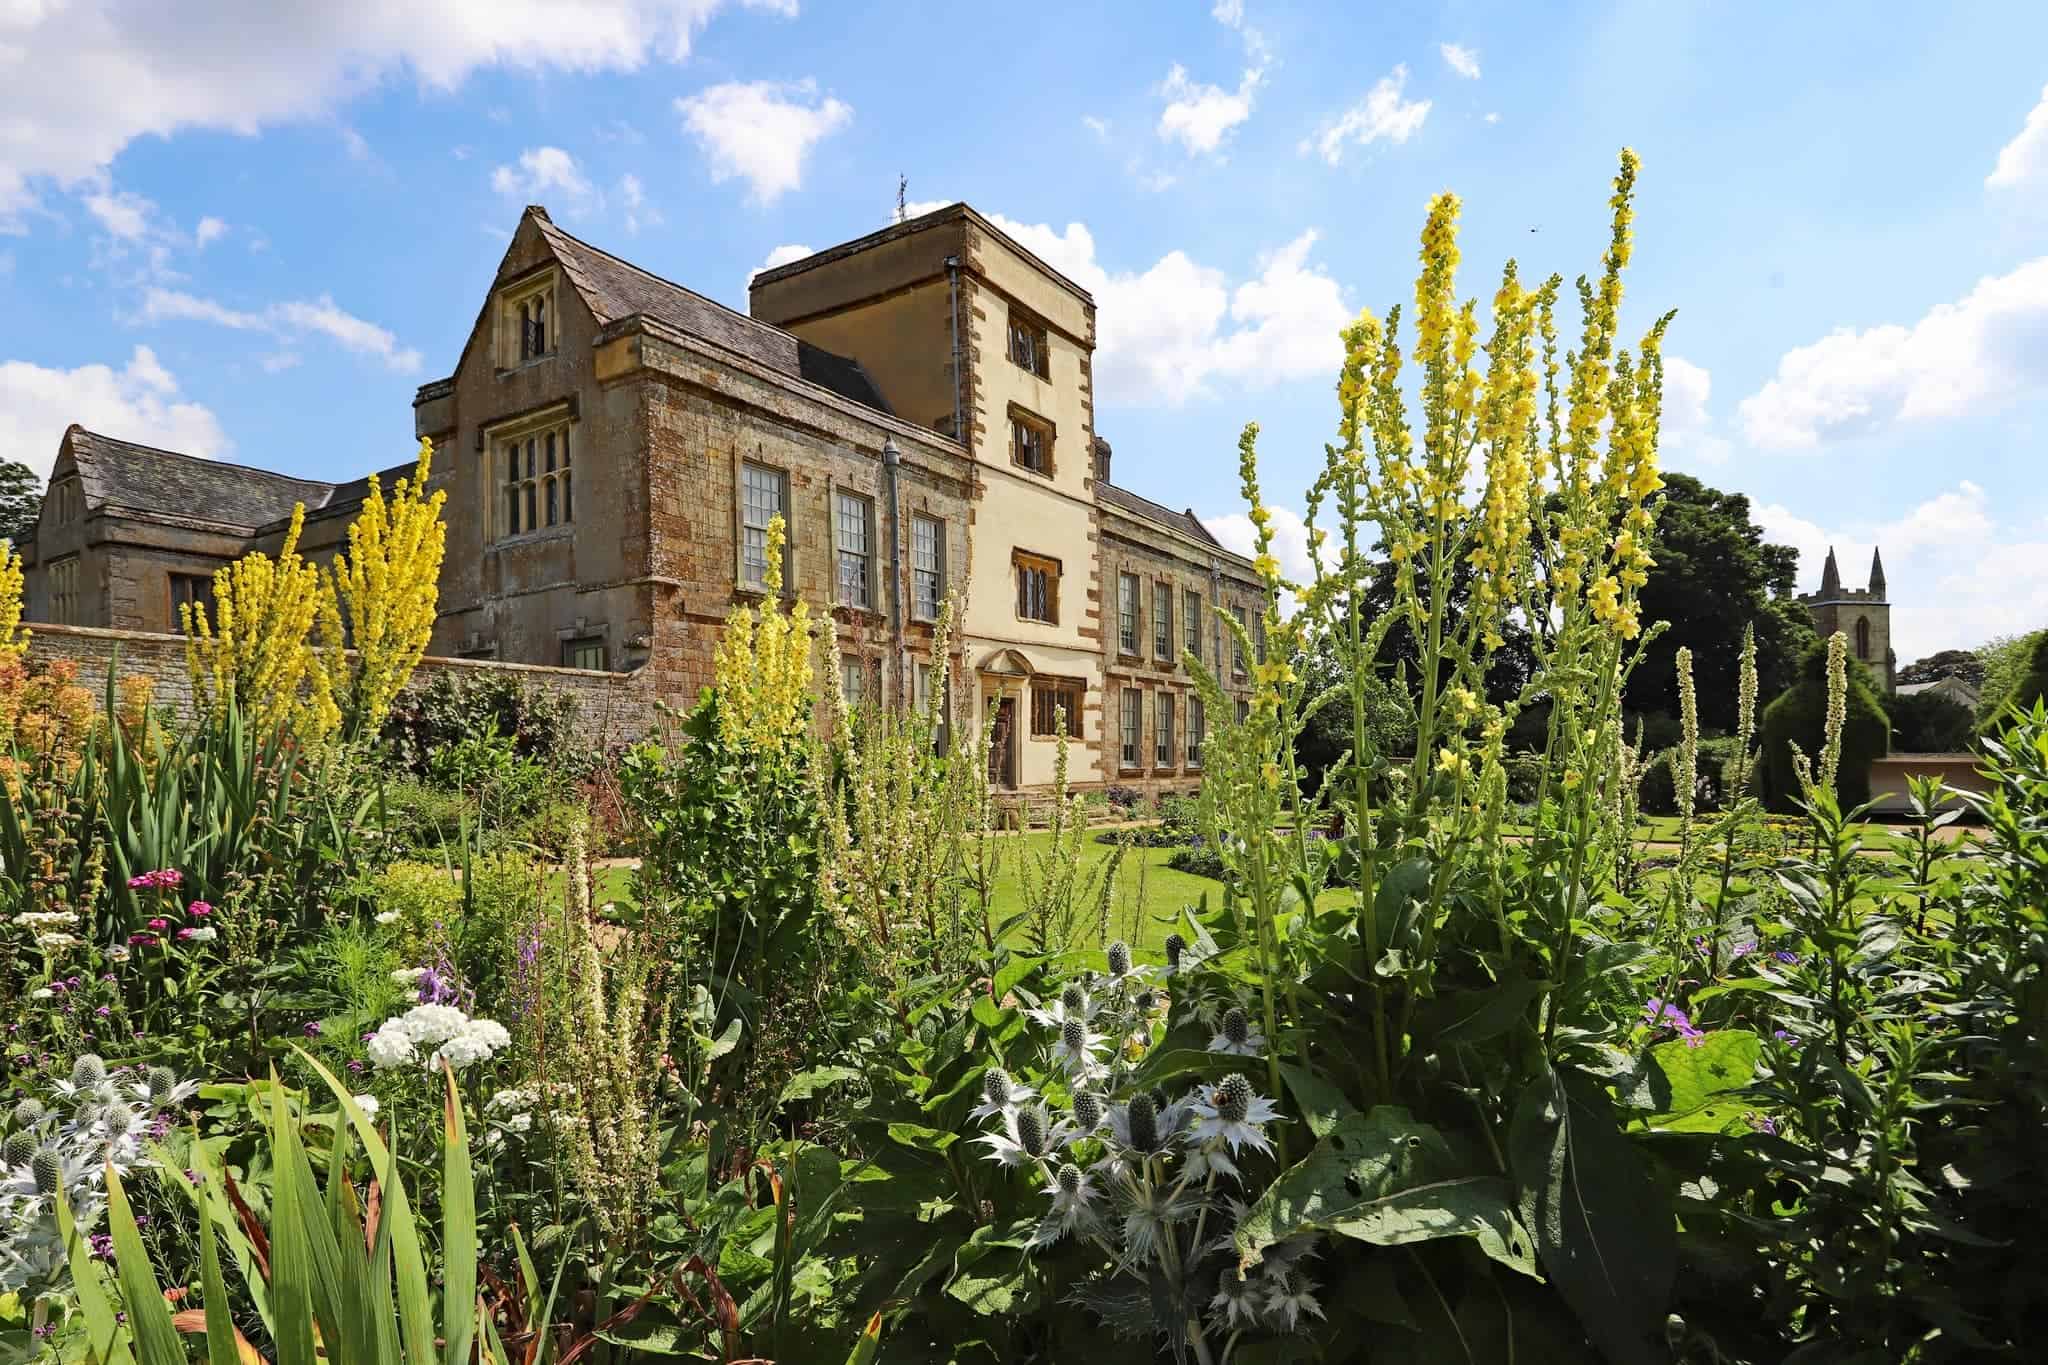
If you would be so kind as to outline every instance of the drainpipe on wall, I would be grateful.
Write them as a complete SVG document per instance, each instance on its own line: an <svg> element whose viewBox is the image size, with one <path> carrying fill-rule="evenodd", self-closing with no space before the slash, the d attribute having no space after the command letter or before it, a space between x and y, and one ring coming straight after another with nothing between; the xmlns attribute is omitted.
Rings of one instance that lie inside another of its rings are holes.
<svg viewBox="0 0 2048 1365"><path fill-rule="evenodd" d="M902 606L902 576L899 487L900 450L891 438L885 437L881 452L887 508L887 547L889 568L889 604L899 708L906 703L907 647Z"/></svg>
<svg viewBox="0 0 2048 1365"><path fill-rule="evenodd" d="M958 275L959 261L957 256L948 256L944 262L948 273L949 293L949 317L951 356L951 374L954 400L953 409L953 438L966 445L966 437L962 430L963 411L960 332L958 310Z"/></svg>

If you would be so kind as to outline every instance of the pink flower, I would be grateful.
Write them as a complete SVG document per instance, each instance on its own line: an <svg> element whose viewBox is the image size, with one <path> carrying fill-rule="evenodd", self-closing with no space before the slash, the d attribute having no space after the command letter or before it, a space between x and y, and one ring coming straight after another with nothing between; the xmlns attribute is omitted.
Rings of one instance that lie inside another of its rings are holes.
<svg viewBox="0 0 2048 1365"><path fill-rule="evenodd" d="M195 931L191 928L180 928L176 933L175 937L179 940L186 940L192 937Z"/></svg>
<svg viewBox="0 0 2048 1365"><path fill-rule="evenodd" d="M161 932L169 928L169 922L166 918L160 917L154 917L147 922L149 929Z"/></svg>
<svg viewBox="0 0 2048 1365"><path fill-rule="evenodd" d="M130 946L151 946L157 942L156 935L149 933L138 932L130 935L127 940Z"/></svg>
<svg viewBox="0 0 2048 1365"><path fill-rule="evenodd" d="M204 917L213 913L213 908L210 903L202 900L193 900L187 908L187 912L194 917Z"/></svg>

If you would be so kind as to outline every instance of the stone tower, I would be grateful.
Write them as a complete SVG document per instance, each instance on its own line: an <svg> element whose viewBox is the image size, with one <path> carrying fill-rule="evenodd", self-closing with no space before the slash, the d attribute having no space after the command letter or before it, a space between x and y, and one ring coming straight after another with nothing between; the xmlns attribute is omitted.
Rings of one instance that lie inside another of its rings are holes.
<svg viewBox="0 0 2048 1365"><path fill-rule="evenodd" d="M1819 591L1798 598L1810 610L1816 630L1823 640L1840 630L1847 638L1851 654L1864 663L1888 696L1894 692L1896 664L1889 637L1889 605L1881 553L1874 548L1867 587L1861 590L1844 588L1833 547L1828 550Z"/></svg>

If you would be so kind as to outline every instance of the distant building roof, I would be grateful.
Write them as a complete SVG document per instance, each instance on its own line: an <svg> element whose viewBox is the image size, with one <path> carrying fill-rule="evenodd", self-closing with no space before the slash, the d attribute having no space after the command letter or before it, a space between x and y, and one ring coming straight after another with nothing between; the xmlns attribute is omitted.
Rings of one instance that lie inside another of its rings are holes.
<svg viewBox="0 0 2048 1365"><path fill-rule="evenodd" d="M589 244L555 226L542 210L531 214L564 270L601 327L631 315L645 315L792 377L815 383L871 408L894 416L893 410L859 363L799 339L789 332L739 312Z"/></svg>
<svg viewBox="0 0 2048 1365"><path fill-rule="evenodd" d="M1923 693L1932 693L1949 696L1967 705L1974 706L1981 700L1981 691L1966 680L1957 676L1949 675L1932 681L1900 684L1895 687L1896 695L1915 695Z"/></svg>
<svg viewBox="0 0 2048 1365"><path fill-rule="evenodd" d="M1228 554L1191 509L1179 513L1136 493L1099 480L1094 486L1099 499L1123 511L1178 531Z"/></svg>
<svg viewBox="0 0 2048 1365"><path fill-rule="evenodd" d="M292 477L261 469L191 455L104 435L73 425L65 435L89 507L117 507L150 514L210 522L252 533L288 520L295 506L303 503L309 514L338 514L355 509L368 494L368 476L337 484ZM409 477L415 466L410 462L379 473L380 482L388 491L399 477Z"/></svg>

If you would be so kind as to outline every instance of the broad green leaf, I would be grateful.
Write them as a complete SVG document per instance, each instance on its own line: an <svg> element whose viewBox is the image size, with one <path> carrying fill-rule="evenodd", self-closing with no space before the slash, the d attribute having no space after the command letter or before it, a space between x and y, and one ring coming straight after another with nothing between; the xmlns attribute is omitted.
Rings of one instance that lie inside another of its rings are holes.
<svg viewBox="0 0 2048 1365"><path fill-rule="evenodd" d="M831 1065L814 1068L800 1073L789 1080L778 1097L778 1105L786 1105L794 1101L811 1098L821 1091L840 1083L859 1079L861 1075L858 1069L846 1066Z"/></svg>
<svg viewBox="0 0 2048 1365"><path fill-rule="evenodd" d="M186 1354L158 1284L123 1185L110 1164L105 1169L108 1201L108 1220L115 1253L115 1266L131 1331L143 1365L185 1365Z"/></svg>
<svg viewBox="0 0 2048 1365"><path fill-rule="evenodd" d="M442 1261L444 1269L443 1324L445 1365L467 1365L471 1354L477 1303L478 1242L471 1156L464 1117L451 1066L444 1060L445 1099L444 1106L442 1205L443 1222Z"/></svg>
<svg viewBox="0 0 2048 1365"><path fill-rule="evenodd" d="M888 1125L888 1135L895 1142L907 1147L928 1152L941 1153L959 1140L960 1135L906 1122L896 1122Z"/></svg>
<svg viewBox="0 0 2048 1365"><path fill-rule="evenodd" d="M1313 1135L1319 1138L1326 1136L1346 1118L1356 1115L1357 1110L1336 1086L1318 1074L1304 1067L1282 1062L1279 1068L1288 1089Z"/></svg>
<svg viewBox="0 0 2048 1365"><path fill-rule="evenodd" d="M1658 1190L1634 1146L1622 1135L1607 1096L1585 1077L1549 1068L1522 1093L1510 1127L1510 1154L1520 1192L1521 1217L1533 1234L1542 1267L1577 1314L1580 1324L1609 1360L1622 1365L1665 1358L1660 1337L1676 1264L1675 1222L1669 1202Z"/></svg>
<svg viewBox="0 0 2048 1365"><path fill-rule="evenodd" d="M202 1286L209 1365L242 1365L230 1311L228 1294L221 1271L216 1241L217 1231L206 1205L200 1203L200 1227Z"/></svg>
<svg viewBox="0 0 2048 1365"><path fill-rule="evenodd" d="M103 1365L133 1365L133 1357L126 1331L117 1319L98 1264L91 1256L84 1231L77 1226L67 1201L60 1190L56 1200L57 1222L73 1277L72 1292L77 1299L87 1332L87 1350L92 1360Z"/></svg>
<svg viewBox="0 0 2048 1365"><path fill-rule="evenodd" d="M1651 1129L1680 1132L1718 1132L1741 1119L1743 1107L1724 1097L1749 1085L1762 1048L1758 1035L1746 1030L1720 1030L1706 1034L1696 1047L1681 1039L1657 1045L1650 1050L1651 1061L1668 1084L1658 1091L1664 1097L1662 1111L1641 1120Z"/></svg>
<svg viewBox="0 0 2048 1365"><path fill-rule="evenodd" d="M846 1365L872 1365L878 1359L881 1339L882 1318L879 1311L872 1315L848 1357Z"/></svg>
<svg viewBox="0 0 2048 1365"><path fill-rule="evenodd" d="M1320 1230L1381 1246L1395 1246L1452 1237L1473 1237L1486 1255L1526 1274L1535 1275L1530 1239L1517 1222L1510 1201L1512 1190L1506 1179L1462 1166L1441 1134L1397 1106L1379 1106L1367 1113L1346 1115L1301 1162L1283 1172L1240 1220L1235 1240L1239 1255L1255 1262L1267 1247L1300 1233Z"/></svg>
<svg viewBox="0 0 2048 1365"><path fill-rule="evenodd" d="M1529 1014L1529 1007L1546 986L1522 976L1512 976L1481 990L1450 992L1436 999L1424 1013L1417 1033L1426 1037L1433 1034L1437 1045L1481 1042L1504 1033Z"/></svg>

